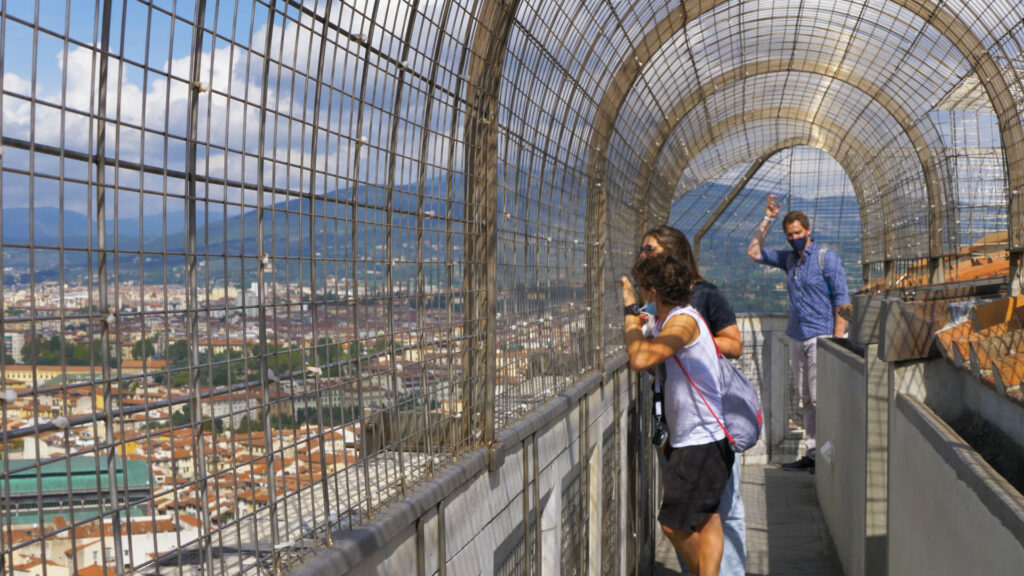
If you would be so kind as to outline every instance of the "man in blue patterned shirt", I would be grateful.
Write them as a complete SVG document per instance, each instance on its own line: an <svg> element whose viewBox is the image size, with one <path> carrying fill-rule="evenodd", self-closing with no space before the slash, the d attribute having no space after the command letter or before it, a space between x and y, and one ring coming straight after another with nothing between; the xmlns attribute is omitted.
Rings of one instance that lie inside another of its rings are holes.
<svg viewBox="0 0 1024 576"><path fill-rule="evenodd" d="M819 337L844 337L847 326L846 318L851 307L844 268L840 258L835 252L820 247L812 241L810 221L803 212L791 211L783 218L783 229L792 250L771 250L763 246L768 229L780 210L775 195L769 195L765 210L765 216L756 229L747 251L748 256L759 263L786 271L789 302L789 318L786 332L790 339L790 360L800 391L804 409L805 455L796 461L782 466L785 470L810 470L813 474L815 463L816 403L816 342Z"/></svg>

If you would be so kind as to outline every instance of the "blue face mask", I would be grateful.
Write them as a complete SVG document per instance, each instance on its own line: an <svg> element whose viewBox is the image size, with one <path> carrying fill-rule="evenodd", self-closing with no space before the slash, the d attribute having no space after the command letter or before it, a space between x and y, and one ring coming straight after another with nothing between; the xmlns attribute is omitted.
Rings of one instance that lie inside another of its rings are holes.
<svg viewBox="0 0 1024 576"><path fill-rule="evenodd" d="M802 252L807 245L808 237L804 236L805 237L789 239L788 241L792 248L798 252Z"/></svg>

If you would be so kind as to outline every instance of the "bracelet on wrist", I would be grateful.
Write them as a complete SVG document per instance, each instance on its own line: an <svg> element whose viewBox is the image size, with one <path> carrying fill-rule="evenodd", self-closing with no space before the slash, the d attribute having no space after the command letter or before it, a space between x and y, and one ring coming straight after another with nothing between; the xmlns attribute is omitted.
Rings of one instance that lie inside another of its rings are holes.
<svg viewBox="0 0 1024 576"><path fill-rule="evenodd" d="M765 221L769 221L769 222L773 221L774 218L772 217L766 216L762 219Z"/></svg>

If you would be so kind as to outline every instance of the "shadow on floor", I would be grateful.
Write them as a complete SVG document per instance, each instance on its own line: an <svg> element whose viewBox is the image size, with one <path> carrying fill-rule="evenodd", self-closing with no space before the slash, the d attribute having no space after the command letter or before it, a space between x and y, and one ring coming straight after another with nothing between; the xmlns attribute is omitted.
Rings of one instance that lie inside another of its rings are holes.
<svg viewBox="0 0 1024 576"><path fill-rule="evenodd" d="M831 537L819 506L815 489L814 476L806 472L789 472L774 467L763 469L769 565L769 575L774 576L843 576L843 571Z"/></svg>
<svg viewBox="0 0 1024 576"><path fill-rule="evenodd" d="M743 466L741 490L745 506L747 543L747 576L843 576L843 572L817 500L814 481L815 477L805 472L787 472L772 466ZM663 537L658 539L653 574L657 576L681 574L680 562L668 541Z"/></svg>

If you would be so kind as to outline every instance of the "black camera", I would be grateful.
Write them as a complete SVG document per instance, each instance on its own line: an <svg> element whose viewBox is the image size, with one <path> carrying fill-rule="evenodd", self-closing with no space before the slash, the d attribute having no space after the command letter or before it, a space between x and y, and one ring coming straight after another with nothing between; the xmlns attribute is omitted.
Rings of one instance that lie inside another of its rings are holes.
<svg viewBox="0 0 1024 576"><path fill-rule="evenodd" d="M656 417L655 419L654 428L651 439L652 444L658 447L662 447L666 442L668 438L668 429L664 426L662 418Z"/></svg>

